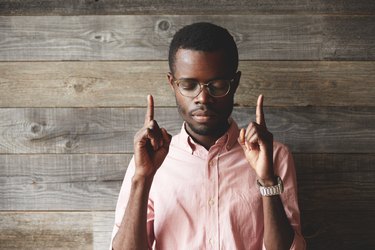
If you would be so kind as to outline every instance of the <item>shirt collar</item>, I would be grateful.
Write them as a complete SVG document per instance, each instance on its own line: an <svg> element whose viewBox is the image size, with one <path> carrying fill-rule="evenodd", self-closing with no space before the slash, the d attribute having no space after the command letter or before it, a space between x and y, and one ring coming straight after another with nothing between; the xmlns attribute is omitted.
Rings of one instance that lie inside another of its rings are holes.
<svg viewBox="0 0 375 250"><path fill-rule="evenodd" d="M229 118L228 122L229 121L230 125L226 133L217 140L215 144L221 144L226 147L223 150L227 151L231 150L236 143L239 135L239 131L237 123L231 118ZM186 123L184 122L181 129L180 136L180 145L183 145L185 149L194 154L194 152L200 145L194 141L191 137L187 132L185 128Z"/></svg>

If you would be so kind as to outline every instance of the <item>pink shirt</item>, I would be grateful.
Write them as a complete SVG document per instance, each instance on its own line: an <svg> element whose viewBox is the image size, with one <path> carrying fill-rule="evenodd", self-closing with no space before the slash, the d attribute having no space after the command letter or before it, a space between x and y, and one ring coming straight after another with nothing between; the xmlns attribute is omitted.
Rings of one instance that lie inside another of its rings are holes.
<svg viewBox="0 0 375 250"><path fill-rule="evenodd" d="M264 249L263 242L263 228L264 230L262 199L256 183L256 173L249 165L240 146L237 141L239 130L237 125L233 120L230 128L208 151L203 147L192 140L183 127L179 135L173 136L168 155L156 174L149 195L147 220L149 243L150 248L157 249L184 249L188 250L203 249L249 249L253 250ZM292 156L284 145L274 142L274 165L275 173L281 177L284 183L284 191L281 197L287 215L295 232L294 242L291 249L305 249L305 242L301 234L300 215L297 199L296 178ZM122 220L128 199L131 185L131 179L134 173L134 163L133 159L130 163L123 182L116 209L114 229L112 235L112 239L117 232Z"/></svg>

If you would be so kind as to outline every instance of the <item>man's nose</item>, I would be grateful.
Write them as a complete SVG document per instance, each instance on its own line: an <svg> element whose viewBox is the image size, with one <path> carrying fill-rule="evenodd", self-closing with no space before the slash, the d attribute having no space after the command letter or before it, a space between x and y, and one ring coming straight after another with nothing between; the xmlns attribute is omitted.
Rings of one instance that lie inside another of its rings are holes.
<svg viewBox="0 0 375 250"><path fill-rule="evenodd" d="M203 86L200 87L202 88L200 93L195 98L195 102L198 103L203 103L203 104L207 103L212 102L212 96L209 94L208 87L203 85Z"/></svg>

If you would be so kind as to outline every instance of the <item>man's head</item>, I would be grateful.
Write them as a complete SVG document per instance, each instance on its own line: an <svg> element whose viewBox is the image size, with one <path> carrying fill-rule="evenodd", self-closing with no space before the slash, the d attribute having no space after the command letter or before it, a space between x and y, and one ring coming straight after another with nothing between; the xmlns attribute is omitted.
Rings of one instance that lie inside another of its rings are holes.
<svg viewBox="0 0 375 250"><path fill-rule="evenodd" d="M225 58L229 68L233 74L236 73L238 66L238 52L236 44L233 38L230 34L225 28L209 23L204 22L200 22L185 26L176 32L170 44L169 51L169 64L170 72L174 73L175 69L175 59L176 54L179 49L183 49L208 52L221 51L225 52Z"/></svg>
<svg viewBox="0 0 375 250"><path fill-rule="evenodd" d="M241 73L237 72L238 60L238 54L236 45L232 37L227 30L218 26L207 23L197 23L185 27L178 31L171 42L169 54L169 63L171 72L167 75L170 85L174 91L179 112L186 123L186 128L189 134L199 141L207 140L207 138L216 139L224 133L228 127L228 120L233 108L234 95L238 85ZM181 83L187 81L196 88L187 87Z"/></svg>

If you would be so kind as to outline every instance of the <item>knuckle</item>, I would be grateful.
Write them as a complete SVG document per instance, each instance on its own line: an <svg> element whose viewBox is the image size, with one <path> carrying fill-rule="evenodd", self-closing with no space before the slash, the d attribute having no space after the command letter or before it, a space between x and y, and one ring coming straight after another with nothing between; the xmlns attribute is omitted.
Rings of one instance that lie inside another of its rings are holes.
<svg viewBox="0 0 375 250"><path fill-rule="evenodd" d="M256 126L256 123L254 122L250 122L248 126L248 129L251 129Z"/></svg>
<svg viewBox="0 0 375 250"><path fill-rule="evenodd" d="M153 128L155 125L155 121L154 120L150 120L148 124L149 129L150 128Z"/></svg>

